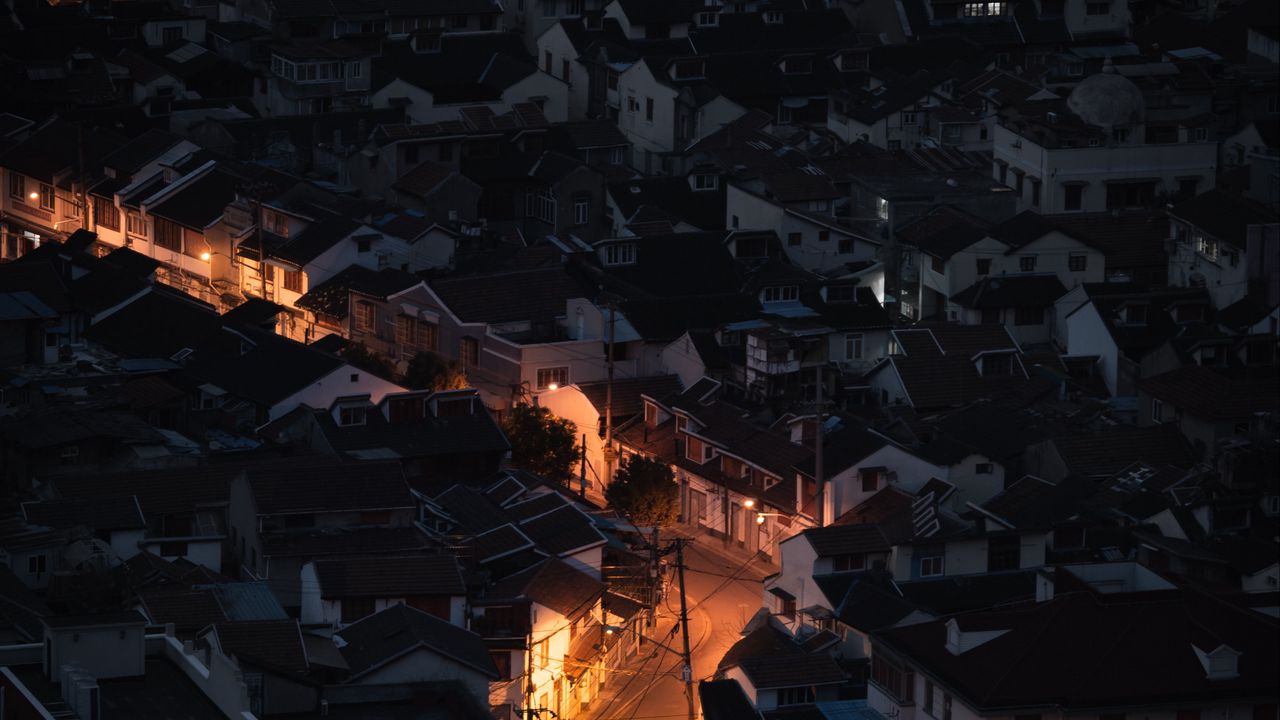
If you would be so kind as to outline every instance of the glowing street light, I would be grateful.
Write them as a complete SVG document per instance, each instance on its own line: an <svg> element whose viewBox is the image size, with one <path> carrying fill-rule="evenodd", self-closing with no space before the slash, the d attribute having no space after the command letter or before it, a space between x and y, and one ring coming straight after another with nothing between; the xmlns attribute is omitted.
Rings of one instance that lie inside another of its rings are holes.
<svg viewBox="0 0 1280 720"><path fill-rule="evenodd" d="M200 253L200 260L205 262L209 262L211 258L211 253L207 251Z"/></svg>
<svg viewBox="0 0 1280 720"><path fill-rule="evenodd" d="M743 506L748 509L755 507L755 501L752 499L747 499L743 502Z"/></svg>
<svg viewBox="0 0 1280 720"><path fill-rule="evenodd" d="M548 390L554 391L558 389L559 385L558 384L553 382L548 385Z"/></svg>
<svg viewBox="0 0 1280 720"><path fill-rule="evenodd" d="M29 199L33 200L37 200L39 197L39 193L35 191L33 191L28 194Z"/></svg>

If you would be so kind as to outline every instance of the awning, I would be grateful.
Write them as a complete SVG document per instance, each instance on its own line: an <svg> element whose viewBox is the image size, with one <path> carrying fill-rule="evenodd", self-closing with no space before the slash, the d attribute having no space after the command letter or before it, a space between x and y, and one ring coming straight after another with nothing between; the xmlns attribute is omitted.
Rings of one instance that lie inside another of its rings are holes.
<svg viewBox="0 0 1280 720"><path fill-rule="evenodd" d="M795 596L786 591L776 587L768 588L768 592L785 601L795 601Z"/></svg>

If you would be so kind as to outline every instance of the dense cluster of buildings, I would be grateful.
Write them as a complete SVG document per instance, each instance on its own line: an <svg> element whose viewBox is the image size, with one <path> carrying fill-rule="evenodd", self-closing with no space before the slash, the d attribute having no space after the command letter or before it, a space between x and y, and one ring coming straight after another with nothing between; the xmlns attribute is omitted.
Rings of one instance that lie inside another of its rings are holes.
<svg viewBox="0 0 1280 720"><path fill-rule="evenodd" d="M619 459L637 454L669 464L679 487L679 528L771 566L758 611L697 694L707 720L1175 719L1277 720L1280 670L1280 54L1277 7L1266 0L858 0L13 0L0 22L0 412L0 718L424 718L588 718L647 639L656 572L645 535L603 501ZM570 488L514 465L503 417L526 403L573 422L580 450Z"/></svg>

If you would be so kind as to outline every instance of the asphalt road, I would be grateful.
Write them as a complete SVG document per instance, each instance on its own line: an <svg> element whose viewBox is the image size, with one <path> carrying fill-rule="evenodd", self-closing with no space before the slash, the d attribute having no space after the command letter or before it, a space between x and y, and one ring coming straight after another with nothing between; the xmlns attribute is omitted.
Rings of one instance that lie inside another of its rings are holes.
<svg viewBox="0 0 1280 720"><path fill-rule="evenodd" d="M698 680L711 678L722 655L741 637L740 631L762 603L762 579L769 571L763 563L748 560L746 553L725 550L721 541L700 536L686 547L686 585L695 696ZM679 601L678 586L672 572L670 589L658 615L655 639L667 648L648 642L632 662L611 679L605 693L583 717L592 720L680 720L688 716L685 686L681 677L683 662L679 653L683 644L678 626Z"/></svg>

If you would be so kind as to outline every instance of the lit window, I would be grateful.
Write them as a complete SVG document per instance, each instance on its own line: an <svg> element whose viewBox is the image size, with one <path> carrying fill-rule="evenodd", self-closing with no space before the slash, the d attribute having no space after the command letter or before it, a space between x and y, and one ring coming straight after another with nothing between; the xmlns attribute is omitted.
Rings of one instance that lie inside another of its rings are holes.
<svg viewBox="0 0 1280 720"><path fill-rule="evenodd" d="M553 386L559 387L563 387L568 384L568 367L564 366L538 369L536 377L537 385L537 389L542 390L549 389Z"/></svg>
<svg viewBox="0 0 1280 720"><path fill-rule="evenodd" d="M39 193L39 206L45 210L52 211L55 206L55 196L53 187L47 184L41 183Z"/></svg>

